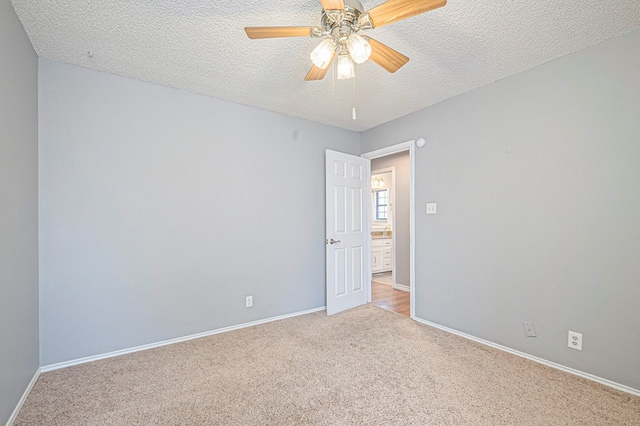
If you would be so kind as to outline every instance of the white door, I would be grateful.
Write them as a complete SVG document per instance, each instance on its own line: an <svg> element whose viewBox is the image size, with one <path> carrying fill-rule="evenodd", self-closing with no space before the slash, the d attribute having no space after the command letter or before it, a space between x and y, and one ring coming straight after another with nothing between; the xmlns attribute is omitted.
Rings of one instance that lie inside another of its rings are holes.
<svg viewBox="0 0 640 426"><path fill-rule="evenodd" d="M371 237L368 233L370 171L370 160L363 158L334 151L326 150L326 266L327 314L330 315L367 303L370 273L370 257L368 249Z"/></svg>

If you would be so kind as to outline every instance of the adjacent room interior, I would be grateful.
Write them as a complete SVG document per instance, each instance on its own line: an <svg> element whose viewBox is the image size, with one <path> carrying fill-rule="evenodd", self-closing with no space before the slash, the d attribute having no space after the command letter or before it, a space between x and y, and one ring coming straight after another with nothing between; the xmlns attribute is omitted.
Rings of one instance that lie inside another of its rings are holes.
<svg viewBox="0 0 640 426"><path fill-rule="evenodd" d="M371 242L372 304L406 316L411 316L411 292L410 219L411 170L409 150L399 152L371 159Z"/></svg>
<svg viewBox="0 0 640 426"><path fill-rule="evenodd" d="M346 49L345 34L323 31L335 14L324 13L321 25L259 41L268 25L315 25L328 1L285 1L243 5L217 1L39 2L0 0L0 340L0 424L120 424L150 421L195 424L426 424L640 424L640 48L640 1L622 0L603 5L597 2L429 2L428 12L392 18L376 9L381 2L361 1L374 23L362 19L344 31L371 31L363 38L374 53L365 63ZM368 235L371 288L388 301L368 304L331 316L326 315L325 155L328 149L357 157L404 142L413 147L413 165L404 152L370 160L371 217ZM322 42L336 49L318 63ZM389 0L390 7L426 2ZM353 1L337 2L347 12Z"/></svg>

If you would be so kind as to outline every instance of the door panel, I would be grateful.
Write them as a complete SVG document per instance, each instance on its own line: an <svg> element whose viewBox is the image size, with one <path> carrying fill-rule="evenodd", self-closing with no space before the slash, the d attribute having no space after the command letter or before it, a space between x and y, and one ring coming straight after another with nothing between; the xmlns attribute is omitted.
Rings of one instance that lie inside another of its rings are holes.
<svg viewBox="0 0 640 426"><path fill-rule="evenodd" d="M364 289L363 282L364 284L364 278L363 274L364 270L363 259L363 254L364 250L363 247L357 247L352 250L352 291L363 291Z"/></svg>
<svg viewBox="0 0 640 426"><path fill-rule="evenodd" d="M326 154L326 225L327 311L329 315L366 303L368 298L368 281L364 278L370 275L370 260L367 255L369 241L366 223L369 213L369 203L365 201L363 195L369 187L370 171L370 164L368 159L328 150Z"/></svg>
<svg viewBox="0 0 640 426"><path fill-rule="evenodd" d="M352 224L351 224L353 232L363 232L363 228L364 226L363 221L364 219L362 209L363 211L363 201L362 192L363 192L361 188L351 188L352 211L351 212Z"/></svg>

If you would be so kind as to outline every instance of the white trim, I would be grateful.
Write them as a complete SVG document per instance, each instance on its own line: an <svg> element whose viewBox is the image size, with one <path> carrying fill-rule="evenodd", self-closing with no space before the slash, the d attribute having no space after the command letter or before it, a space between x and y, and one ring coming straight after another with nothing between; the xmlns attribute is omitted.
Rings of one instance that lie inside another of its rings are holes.
<svg viewBox="0 0 640 426"><path fill-rule="evenodd" d="M411 290L410 286L408 286L401 284L400 284L395 283L391 286L395 289L407 292L410 292Z"/></svg>
<svg viewBox="0 0 640 426"><path fill-rule="evenodd" d="M408 150L413 146L414 140L404 142L400 143L379 149L377 150L364 153L360 156L370 159L374 159L396 153Z"/></svg>
<svg viewBox="0 0 640 426"><path fill-rule="evenodd" d="M97 355L77 359L48 365L40 368L40 372L47 372L72 366L109 358L150 349L191 340L245 328L276 321L316 312L326 310L325 306L317 308L293 313L250 322L222 328L158 342L129 348Z"/></svg>
<svg viewBox="0 0 640 426"><path fill-rule="evenodd" d="M37 381L41 372L41 369L37 369L34 375L17 404L14 410L8 420L5 426L12 426L18 415L21 409L29 395L33 387Z"/></svg>
<svg viewBox="0 0 640 426"><path fill-rule="evenodd" d="M410 204L409 208L410 220L410 231L409 235L410 241L410 311L410 318L415 319L415 232L415 143L415 139L404 142L376 150L364 153L361 156L370 160L389 155L409 150L410 162ZM369 262L371 257L371 248L369 245L368 254ZM371 302L371 287L369 284L369 302ZM395 239L394 240L394 260L396 255L395 250ZM394 228L393 233L394 239L396 232ZM369 229L371 229L371 224L369 223ZM395 275L395 266L393 272Z"/></svg>
<svg viewBox="0 0 640 426"><path fill-rule="evenodd" d="M494 348L547 366L577 376L593 381L618 390L640 397L640 390L635 389L625 385L578 370L559 364L522 352L458 331L417 317L412 318L417 322L445 331L465 338Z"/></svg>

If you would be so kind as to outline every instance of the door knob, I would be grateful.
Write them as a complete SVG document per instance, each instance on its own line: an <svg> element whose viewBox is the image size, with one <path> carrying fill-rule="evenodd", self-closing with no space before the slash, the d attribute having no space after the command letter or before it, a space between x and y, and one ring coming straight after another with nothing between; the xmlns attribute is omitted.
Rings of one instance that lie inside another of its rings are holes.
<svg viewBox="0 0 640 426"><path fill-rule="evenodd" d="M327 244L334 245L332 244L337 244L341 242L340 240L335 240L332 238L329 240L327 240Z"/></svg>

